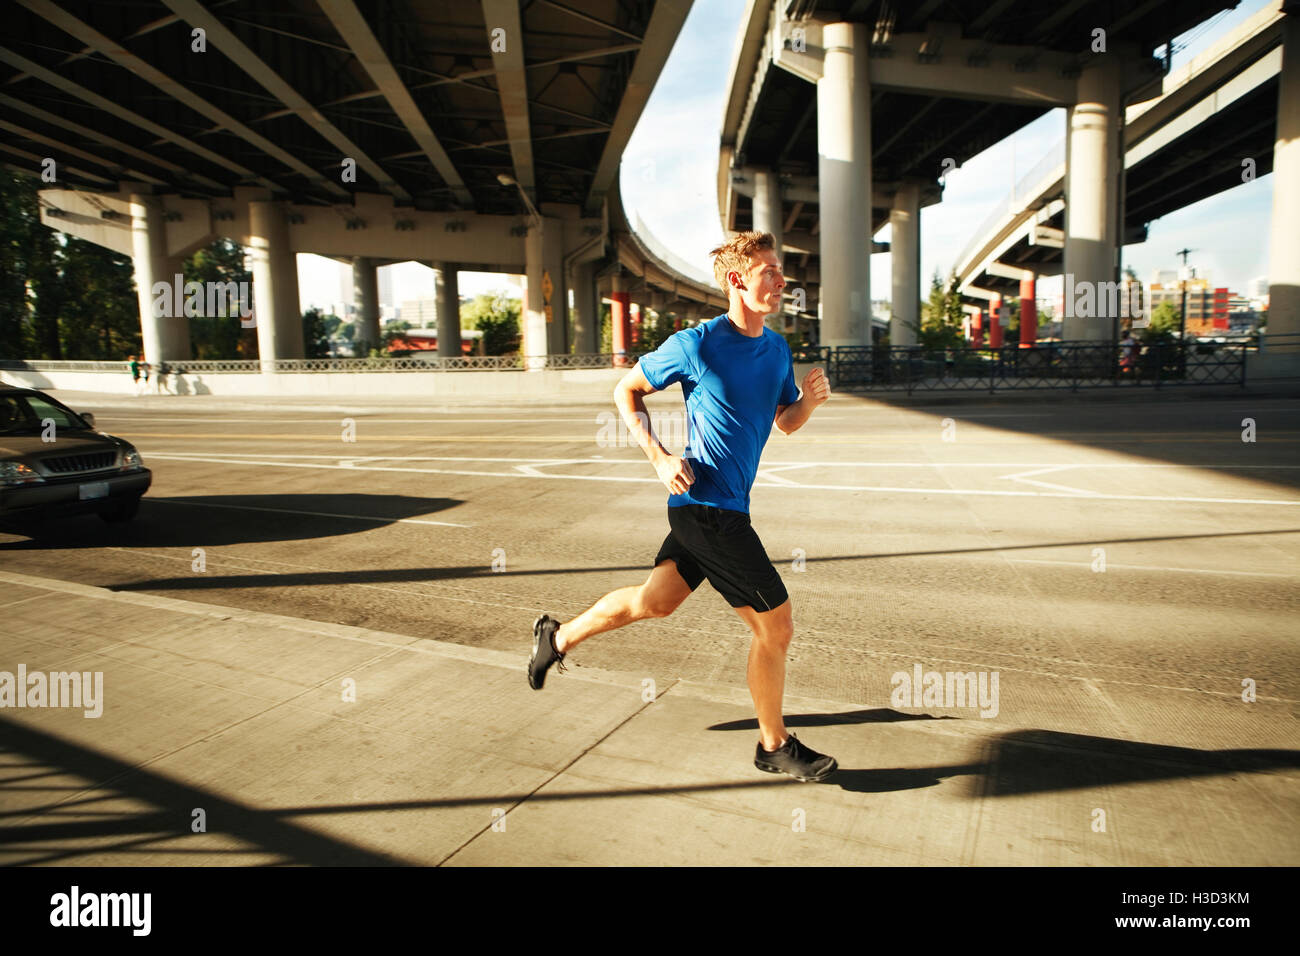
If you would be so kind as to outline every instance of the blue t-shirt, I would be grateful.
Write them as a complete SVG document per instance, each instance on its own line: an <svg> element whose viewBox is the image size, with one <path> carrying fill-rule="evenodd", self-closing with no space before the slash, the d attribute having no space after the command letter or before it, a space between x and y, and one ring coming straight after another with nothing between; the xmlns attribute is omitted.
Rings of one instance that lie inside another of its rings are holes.
<svg viewBox="0 0 1300 956"><path fill-rule="evenodd" d="M799 397L790 349L782 335L766 326L760 336L748 337L724 314L697 326L674 333L655 351L641 358L639 364L646 381L658 391L680 381L686 403L689 441L682 457L689 459L696 480L685 493L669 495L668 507L702 504L746 513L762 450L771 433L777 406L793 404Z"/></svg>

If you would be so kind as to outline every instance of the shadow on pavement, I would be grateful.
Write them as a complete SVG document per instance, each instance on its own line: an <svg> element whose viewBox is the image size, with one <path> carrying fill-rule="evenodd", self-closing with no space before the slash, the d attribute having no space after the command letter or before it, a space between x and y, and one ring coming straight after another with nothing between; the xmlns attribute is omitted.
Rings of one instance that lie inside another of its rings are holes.
<svg viewBox="0 0 1300 956"><path fill-rule="evenodd" d="M783 718L787 727L831 726L845 724L894 722L920 720L943 720L960 719L948 716L933 716L926 714L908 714L885 708L878 708L842 712L831 714L788 714ZM757 718L749 718L710 725L707 729L724 731L739 730L758 731Z"/></svg>
<svg viewBox="0 0 1300 956"><path fill-rule="evenodd" d="M1300 768L1300 751L1252 749L1210 751L1043 730L1024 730L1006 733L990 740L984 761L970 764L911 768L841 769L823 782L851 791L873 793L938 785L943 778L962 775L978 777L965 792L968 797L1004 797L1213 776Z"/></svg>
<svg viewBox="0 0 1300 956"><path fill-rule="evenodd" d="M94 854L176 855L225 853L234 856L257 852L279 855L280 862L316 865L397 865L413 862L340 841L288 818L474 806L515 806L522 802L548 802L690 793L715 793L800 784L786 776L657 787L624 786L550 792L491 793L479 796L263 808L254 808L17 723L0 719L6 743L0 749L0 768L45 771L0 781L0 791L77 792L96 785L110 792L48 804L3 810L0 819L17 821L0 827L0 854L33 854L23 864L48 863ZM1009 796L1300 767L1300 750L1200 750L1041 730L1021 730L987 739L985 758L981 762L925 767L847 768L838 771L821 784L863 794L927 788L955 775L972 778L963 795L970 798ZM188 836L192 808L204 807L213 832L251 845L246 849L184 849L150 844ZM793 715L789 722L805 726L934 718L877 709L827 714ZM62 773L87 779L86 786L10 788L12 781ZM148 803L148 810L122 812L86 810L88 805L124 799ZM733 721L709 729L745 729L749 721ZM74 815L99 819L59 819Z"/></svg>
<svg viewBox="0 0 1300 956"><path fill-rule="evenodd" d="M179 497L155 497L145 494L138 516L128 524L109 527L93 514L34 523L0 523L0 531L28 536L26 541L0 543L0 550L13 550L96 547L195 547L322 538L353 533L443 511L463 503L459 499L410 497L402 494L336 494L207 495Z"/></svg>
<svg viewBox="0 0 1300 956"><path fill-rule="evenodd" d="M447 579L466 579L480 577L498 579L539 575L566 575L620 571L649 573L648 567L640 565L615 567L553 568L524 571L493 572L488 564L470 566L376 569L322 572L265 573L240 575L171 577L114 585L112 589L118 591L143 591L193 590L264 587L332 586L352 584L399 583L419 583Z"/></svg>
<svg viewBox="0 0 1300 956"><path fill-rule="evenodd" d="M132 852L151 854L225 853L235 856L253 852L278 854L284 863L354 866L402 864L404 860L358 847L278 817L275 811L259 810L17 723L0 719L4 742L0 750L9 766L32 766L7 762L23 754L37 761L39 767L55 767L112 790L111 794L0 813L0 818L39 816L33 821L0 827L0 852L11 856L17 847L39 850L40 856L24 863L48 863L89 854ZM190 836L191 812L198 807L205 809L212 833L225 834L254 846L249 849L191 851L148 847L154 841ZM115 799L133 799L158 808L134 813L107 813L101 819L60 822L57 815L87 804ZM93 846L67 846L64 841L97 840ZM103 843L104 838L119 838L122 843ZM0 782L0 792L8 789L7 783ZM56 789L84 790L81 786Z"/></svg>
<svg viewBox="0 0 1300 956"><path fill-rule="evenodd" d="M1124 784L1300 768L1300 751L1277 749L1240 749L1211 751L1043 730L1023 730L995 737L985 772L990 775L986 796L1006 796Z"/></svg>

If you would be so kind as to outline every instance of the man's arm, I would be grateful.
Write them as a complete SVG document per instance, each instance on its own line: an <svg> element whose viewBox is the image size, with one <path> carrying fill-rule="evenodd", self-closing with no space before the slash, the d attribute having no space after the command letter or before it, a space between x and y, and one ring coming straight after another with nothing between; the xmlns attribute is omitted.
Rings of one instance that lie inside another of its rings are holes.
<svg viewBox="0 0 1300 956"><path fill-rule="evenodd" d="M830 392L824 370L820 367L814 367L805 378L802 386L800 398L792 404L787 406L778 405L774 423L783 433L789 435L806 423L815 409L828 400Z"/></svg>
<svg viewBox="0 0 1300 956"><path fill-rule="evenodd" d="M696 480L689 462L669 453L650 429L650 418L644 402L644 396L656 392L655 388L648 382L638 363L617 385L614 391L615 404L632 434L654 467L659 477L672 494L683 493Z"/></svg>

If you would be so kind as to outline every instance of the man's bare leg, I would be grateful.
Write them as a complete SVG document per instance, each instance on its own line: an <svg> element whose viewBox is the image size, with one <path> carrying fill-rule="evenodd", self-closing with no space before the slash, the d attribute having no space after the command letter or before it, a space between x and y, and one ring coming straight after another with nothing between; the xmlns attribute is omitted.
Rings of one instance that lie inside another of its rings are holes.
<svg viewBox="0 0 1300 956"><path fill-rule="evenodd" d="M787 738L783 717L783 698L785 675L786 652L793 635L792 608L788 599L772 611L760 612L751 607L745 606L734 608L749 626L753 634L748 660L747 678L759 725L760 737L765 750L774 751L784 743Z"/></svg>
<svg viewBox="0 0 1300 956"><path fill-rule="evenodd" d="M571 621L561 624L554 637L556 648L562 653L566 653L575 646L590 637L640 620L668 616L693 592L676 570L676 562L668 558L655 567L644 585L620 588L603 596L593 606Z"/></svg>

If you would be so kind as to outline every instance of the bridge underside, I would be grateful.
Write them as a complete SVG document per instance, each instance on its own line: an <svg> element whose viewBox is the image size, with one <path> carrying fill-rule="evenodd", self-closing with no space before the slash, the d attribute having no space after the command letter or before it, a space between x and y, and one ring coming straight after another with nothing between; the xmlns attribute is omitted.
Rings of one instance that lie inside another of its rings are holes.
<svg viewBox="0 0 1300 956"><path fill-rule="evenodd" d="M600 298L623 267L609 209L624 149L689 10L690 0L539 0L521 5L517 0L394 0L374 5L345 0L146 0L124 5L81 0L17 0L6 9L6 37L0 41L0 160L28 174L45 172L44 222L134 256L148 356L188 359L188 334L149 315L149 287L176 272L177 258L220 236L236 239L253 250L259 351L269 359L301 356L294 253L313 252L353 262L364 339L378 339L373 269L383 262L414 260L436 265L452 292L439 288L440 301L455 302L455 272L467 268L499 268L528 274L524 343L530 355L598 349ZM637 270L707 311L717 294L659 264L637 261ZM448 335L446 349L459 350L459 334ZM567 291L573 289L576 315L570 320Z"/></svg>
<svg viewBox="0 0 1300 956"><path fill-rule="evenodd" d="M1148 222L1242 182L1242 157L1254 157L1256 177L1274 168L1274 139L1290 142L1277 125L1295 92L1283 93L1276 77L1232 95L1232 107L1180 131L1176 122L1152 132L1146 151L1126 152L1118 132L1125 109L1162 95L1163 64L1153 56L1157 49L1232 3L1164 0L1122 4L1097 0L1008 0L967 4L933 0L901 5L878 0L752 0L733 66L731 93L724 115L718 189L724 228L758 228L778 235L791 277L806 287L821 344L866 344L869 307L871 236L888 221L894 229L891 343L914 343L921 293L919 266L919 208L938 198L944 174L1054 108L1066 108L1067 151L1074 165L1060 176L1056 193L1040 196L1019 236L998 236L986 271L966 279L986 293L1019 291L1020 275L1068 271L1084 282L1115 282L1123 243L1144 240ZM1281 41L1275 36L1250 38L1239 71ZM1104 338L1112 333L1108 322L1073 328L1074 338ZM1294 33L1295 15L1267 13ZM1231 76L1214 78L1214 91L1237 83ZM1052 203L1074 193L1072 207ZM834 268L824 259L835 248Z"/></svg>

